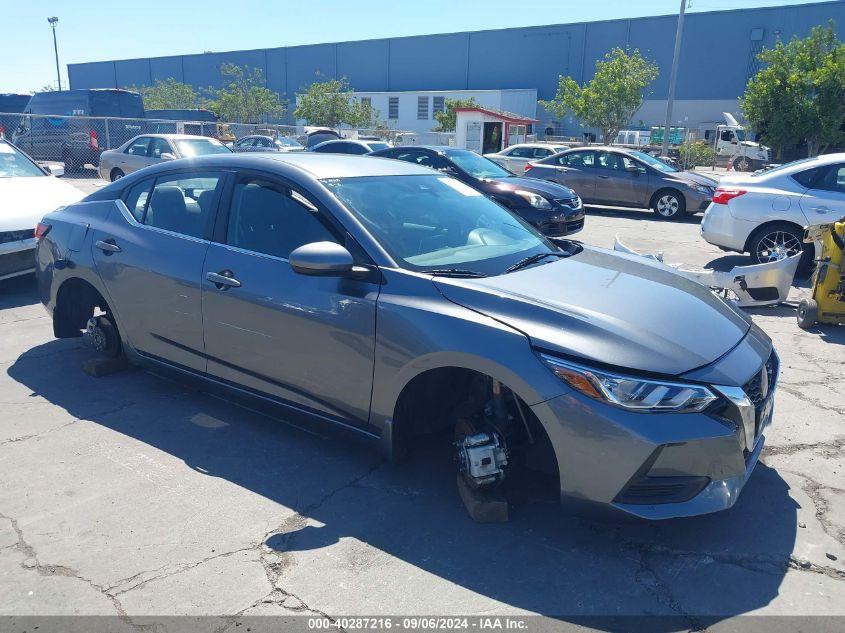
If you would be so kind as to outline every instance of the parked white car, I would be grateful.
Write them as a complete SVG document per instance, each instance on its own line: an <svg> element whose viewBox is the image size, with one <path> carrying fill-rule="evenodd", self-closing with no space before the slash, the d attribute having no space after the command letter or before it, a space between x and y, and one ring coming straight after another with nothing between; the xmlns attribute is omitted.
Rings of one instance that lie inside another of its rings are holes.
<svg viewBox="0 0 845 633"><path fill-rule="evenodd" d="M807 270L812 264L814 247L801 243L805 226L829 222L845 217L845 152L801 160L769 170L746 174L727 175L721 179L701 224L701 234L706 241L726 250L749 253L754 261L761 263L776 260L803 251L800 269Z"/></svg>
<svg viewBox="0 0 845 633"><path fill-rule="evenodd" d="M569 149L567 146L557 145L553 145L545 143L524 143L507 147L499 152L483 154L485 157L493 161L512 172L520 176L524 173L526 165L531 161L540 160Z"/></svg>
<svg viewBox="0 0 845 633"><path fill-rule="evenodd" d="M59 207L76 202L84 196L83 192L55 177L64 173L63 166L52 166L48 169L40 166L10 143L0 140L0 280L32 273L35 269L34 251L36 246L35 229L43 216Z"/></svg>

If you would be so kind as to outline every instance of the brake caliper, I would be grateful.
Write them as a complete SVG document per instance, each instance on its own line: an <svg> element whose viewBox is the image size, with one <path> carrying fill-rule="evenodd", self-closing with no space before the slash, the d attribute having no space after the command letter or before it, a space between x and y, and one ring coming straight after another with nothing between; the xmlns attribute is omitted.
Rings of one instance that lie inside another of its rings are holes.
<svg viewBox="0 0 845 633"><path fill-rule="evenodd" d="M508 463L506 450L496 433L478 433L464 438L456 444L458 455L458 467L463 476L476 487L486 486L500 482L504 477L504 468Z"/></svg>

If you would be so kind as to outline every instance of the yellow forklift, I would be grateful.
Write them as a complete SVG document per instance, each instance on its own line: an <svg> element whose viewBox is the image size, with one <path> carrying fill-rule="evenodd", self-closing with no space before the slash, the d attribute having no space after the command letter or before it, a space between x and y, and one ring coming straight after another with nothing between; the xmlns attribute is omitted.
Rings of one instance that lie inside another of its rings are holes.
<svg viewBox="0 0 845 633"><path fill-rule="evenodd" d="M808 227L805 232L804 243L822 242L821 256L816 260L816 268L813 274L813 289L812 298L802 300L798 306L797 319L799 327L807 330L816 323L845 324L845 217L836 222Z"/></svg>

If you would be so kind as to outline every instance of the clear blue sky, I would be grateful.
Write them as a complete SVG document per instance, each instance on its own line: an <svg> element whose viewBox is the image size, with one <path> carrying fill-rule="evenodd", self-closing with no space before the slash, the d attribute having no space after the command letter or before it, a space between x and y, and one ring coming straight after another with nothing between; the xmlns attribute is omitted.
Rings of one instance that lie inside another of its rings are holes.
<svg viewBox="0 0 845 633"><path fill-rule="evenodd" d="M524 4L514 0L428 0L421 2L386 0L226 0L146 0L142 3L88 0L74 2L7 0L0 43L0 92L32 92L56 80L51 32L46 17L55 15L60 18L57 30L62 79L66 86L66 63L256 48L557 23L576 22L677 13L679 0L532 0ZM689 0L691 12L779 5L801 4L812 0Z"/></svg>

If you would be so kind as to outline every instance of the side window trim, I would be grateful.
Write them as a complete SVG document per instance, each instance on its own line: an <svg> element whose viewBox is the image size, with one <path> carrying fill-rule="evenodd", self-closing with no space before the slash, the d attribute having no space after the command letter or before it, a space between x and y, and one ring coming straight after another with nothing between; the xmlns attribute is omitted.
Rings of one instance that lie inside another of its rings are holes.
<svg viewBox="0 0 845 633"><path fill-rule="evenodd" d="M250 254L287 262L287 258L248 249L234 245L228 244L228 231L229 219L233 204L235 187L241 181L258 179L272 183L290 191L290 197L308 211L315 215L339 244L345 244L348 231L311 193L302 187L277 174L253 170L246 170L231 173L225 191L221 191L220 203L217 207L211 241ZM304 204L302 199L309 204Z"/></svg>

